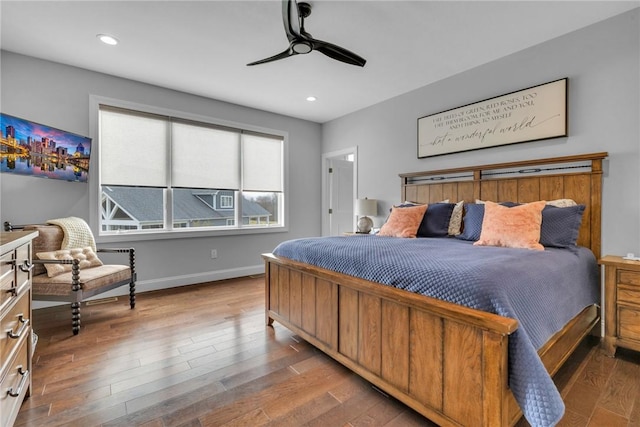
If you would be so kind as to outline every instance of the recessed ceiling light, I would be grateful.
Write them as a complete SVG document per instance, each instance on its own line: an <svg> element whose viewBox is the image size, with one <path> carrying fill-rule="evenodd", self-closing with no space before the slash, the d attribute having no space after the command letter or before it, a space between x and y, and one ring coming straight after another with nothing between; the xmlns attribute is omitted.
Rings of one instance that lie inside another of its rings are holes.
<svg viewBox="0 0 640 427"><path fill-rule="evenodd" d="M314 96L308 96L306 99L307 101L312 102L316 101L318 99Z"/></svg>
<svg viewBox="0 0 640 427"><path fill-rule="evenodd" d="M118 40L114 37L106 34L98 34L96 37L102 42L108 45L116 45L118 44Z"/></svg>

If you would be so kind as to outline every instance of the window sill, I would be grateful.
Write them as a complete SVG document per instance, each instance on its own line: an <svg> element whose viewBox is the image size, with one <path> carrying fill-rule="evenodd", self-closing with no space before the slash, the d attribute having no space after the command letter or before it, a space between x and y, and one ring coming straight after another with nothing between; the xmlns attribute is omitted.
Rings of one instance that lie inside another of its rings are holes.
<svg viewBox="0 0 640 427"><path fill-rule="evenodd" d="M288 227L284 226L276 226L267 228L252 228L248 227L240 229L208 230L188 230L181 229L173 231L158 231L138 232L140 231L130 232L124 231L113 234L101 235L93 230L96 237L96 242L100 244L105 244L119 242L152 241L174 239L209 237L238 236L260 234L280 233L289 232Z"/></svg>

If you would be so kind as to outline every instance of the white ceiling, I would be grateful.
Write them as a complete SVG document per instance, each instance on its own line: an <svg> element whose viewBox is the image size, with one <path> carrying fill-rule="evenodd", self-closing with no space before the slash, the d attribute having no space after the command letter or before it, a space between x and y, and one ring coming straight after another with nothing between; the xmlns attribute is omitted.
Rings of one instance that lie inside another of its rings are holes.
<svg viewBox="0 0 640 427"><path fill-rule="evenodd" d="M251 67L247 63L279 53L288 46L282 23L281 4L278 0L237 1L13 1L2 0L0 4L2 49L238 104L322 123L559 36L639 6L639 1L618 2L610 1L346 1L310 0L313 14L305 20L306 30L317 38L344 47L367 59L367 64L362 68L335 61L317 52ZM105 46L96 39L97 33L109 33L121 40L117 47ZM319 99L312 104L304 99L312 94Z"/></svg>

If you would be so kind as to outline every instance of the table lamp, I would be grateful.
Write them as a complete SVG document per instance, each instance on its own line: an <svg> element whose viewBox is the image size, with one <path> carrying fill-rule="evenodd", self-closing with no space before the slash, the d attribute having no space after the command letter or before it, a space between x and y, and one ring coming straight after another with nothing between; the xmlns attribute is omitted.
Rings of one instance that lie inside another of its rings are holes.
<svg viewBox="0 0 640 427"><path fill-rule="evenodd" d="M356 199L355 204L355 214L360 217L357 222L357 229L356 233L363 234L369 234L373 225L373 220L367 215L375 216L377 213L377 199L371 199L365 198L363 199Z"/></svg>

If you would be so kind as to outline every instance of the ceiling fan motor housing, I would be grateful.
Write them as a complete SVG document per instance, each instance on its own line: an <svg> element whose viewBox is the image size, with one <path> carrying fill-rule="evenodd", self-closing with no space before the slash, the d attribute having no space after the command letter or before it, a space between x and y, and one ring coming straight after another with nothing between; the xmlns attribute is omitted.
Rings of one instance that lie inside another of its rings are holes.
<svg viewBox="0 0 640 427"><path fill-rule="evenodd" d="M297 40L297 41L292 42L291 46L292 50L299 54L306 54L312 51L312 47L310 43L306 41L301 40Z"/></svg>

